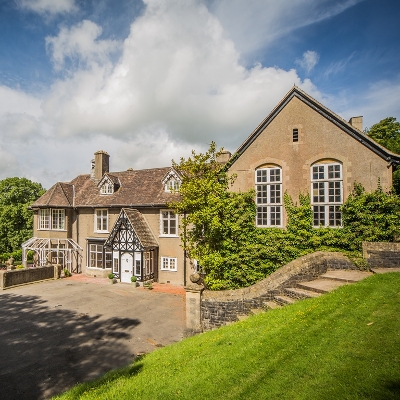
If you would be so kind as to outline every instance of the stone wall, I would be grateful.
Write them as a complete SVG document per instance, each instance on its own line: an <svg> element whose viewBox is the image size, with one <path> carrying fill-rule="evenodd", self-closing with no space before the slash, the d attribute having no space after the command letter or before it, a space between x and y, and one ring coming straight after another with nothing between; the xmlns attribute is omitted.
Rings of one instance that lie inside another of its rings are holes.
<svg viewBox="0 0 400 400"><path fill-rule="evenodd" d="M387 268L400 267L400 243L388 242L363 242L362 246L363 248L363 256L367 263L370 268L374 268L385 267Z"/></svg>
<svg viewBox="0 0 400 400"><path fill-rule="evenodd" d="M238 320L238 315L246 315L250 313L251 309L261 308L265 307L264 302L273 300L274 296L278 295L282 293L283 288L293 286L300 282L315 279L329 269L356 269L349 259L341 253L329 252L317 252L301 257L280 268L265 279L250 287L235 290L219 291L203 291L201 298L201 324L203 330L208 330L216 328Z"/></svg>
<svg viewBox="0 0 400 400"><path fill-rule="evenodd" d="M58 279L60 272L60 266L52 266L39 267L13 270L0 271L0 288L4 289L29 283L51 279Z"/></svg>

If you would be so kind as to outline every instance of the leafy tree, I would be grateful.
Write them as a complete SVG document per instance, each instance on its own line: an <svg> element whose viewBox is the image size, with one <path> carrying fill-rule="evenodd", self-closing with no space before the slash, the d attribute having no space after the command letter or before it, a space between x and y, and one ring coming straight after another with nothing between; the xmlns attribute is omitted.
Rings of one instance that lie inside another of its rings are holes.
<svg viewBox="0 0 400 400"><path fill-rule="evenodd" d="M32 211L28 209L29 205L41 196L45 191L41 184L30 181L29 179L16 177L4 179L0 181L0 253L10 252L18 250L23 242L33 235L33 215Z"/></svg>
<svg viewBox="0 0 400 400"><path fill-rule="evenodd" d="M392 117L388 117L375 124L368 129L366 129L366 134L380 144L389 150L395 153L400 154L400 122L396 121L396 118Z"/></svg>
<svg viewBox="0 0 400 400"><path fill-rule="evenodd" d="M378 143L396 154L400 154L400 122L396 121L396 118L392 117L388 117L375 124L370 128L365 130L365 133L373 139ZM393 186L396 193L400 195L400 166L398 166L395 171L393 177Z"/></svg>

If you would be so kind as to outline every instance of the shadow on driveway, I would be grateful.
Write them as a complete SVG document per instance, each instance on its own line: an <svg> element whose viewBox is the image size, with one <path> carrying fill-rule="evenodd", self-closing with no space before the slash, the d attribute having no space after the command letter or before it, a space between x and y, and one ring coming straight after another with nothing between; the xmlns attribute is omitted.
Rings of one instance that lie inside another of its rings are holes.
<svg viewBox="0 0 400 400"><path fill-rule="evenodd" d="M141 323L136 319L114 317L100 322L99 316L90 316L59 308L48 308L40 297L4 293L0 298L0 358L1 398L6 399L35 399L44 398L70 387L77 382L95 377L117 365L129 363L132 357L129 351L118 339L130 337L129 331Z"/></svg>

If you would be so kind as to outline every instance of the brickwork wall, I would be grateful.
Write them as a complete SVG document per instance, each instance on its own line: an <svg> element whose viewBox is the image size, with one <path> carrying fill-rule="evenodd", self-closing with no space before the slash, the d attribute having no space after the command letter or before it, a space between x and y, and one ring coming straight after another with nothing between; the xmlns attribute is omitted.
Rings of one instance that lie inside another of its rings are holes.
<svg viewBox="0 0 400 400"><path fill-rule="evenodd" d="M259 308L263 308L266 301L270 301L277 295L282 294L284 288L294 286L300 282L315 279L329 269L356 269L349 259L340 253L328 252L317 252L301 257L280 268L265 279L250 287L235 290L221 291L203 291L201 299L201 324L204 331L216 328L238 320L238 315L246 315L250 313L251 309Z"/></svg>
<svg viewBox="0 0 400 400"><path fill-rule="evenodd" d="M57 267L53 266L47 266L43 267L38 267L19 270L14 270L0 271L0 288L5 289L14 286L22 285L28 283L50 279L56 279L55 274L57 274L58 276Z"/></svg>
<svg viewBox="0 0 400 400"><path fill-rule="evenodd" d="M363 242L363 256L367 263L370 268L384 267L389 268L396 267L400 267L400 243L386 242Z"/></svg>

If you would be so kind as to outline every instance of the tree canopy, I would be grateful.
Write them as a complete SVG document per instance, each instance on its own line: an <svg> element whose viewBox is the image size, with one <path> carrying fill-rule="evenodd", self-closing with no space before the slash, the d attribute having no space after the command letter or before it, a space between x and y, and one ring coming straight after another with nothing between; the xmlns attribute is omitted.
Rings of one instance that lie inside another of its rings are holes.
<svg viewBox="0 0 400 400"><path fill-rule="evenodd" d="M0 181L0 253L11 252L19 249L23 242L32 236L33 232L33 212L28 209L29 205L41 196L45 191L41 184L28 180L30 179L14 177L5 179Z"/></svg>
<svg viewBox="0 0 400 400"><path fill-rule="evenodd" d="M396 121L396 118L392 117L388 117L373 125L368 129L366 129L366 134L376 141L378 143L394 153L400 154L400 122Z"/></svg>
<svg viewBox="0 0 400 400"><path fill-rule="evenodd" d="M371 126L370 128L365 130L365 133L373 139L378 143L396 154L400 154L400 122L396 121L396 118L392 117L388 117ZM400 196L400 166L398 166L395 171L393 177L393 186L396 193Z"/></svg>

